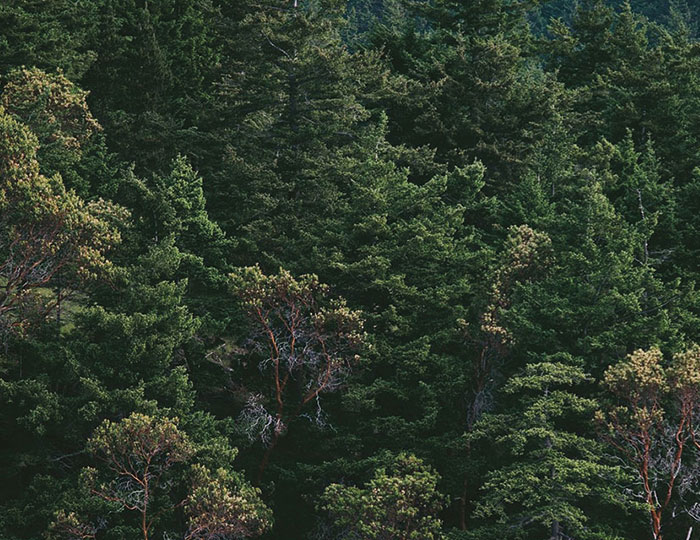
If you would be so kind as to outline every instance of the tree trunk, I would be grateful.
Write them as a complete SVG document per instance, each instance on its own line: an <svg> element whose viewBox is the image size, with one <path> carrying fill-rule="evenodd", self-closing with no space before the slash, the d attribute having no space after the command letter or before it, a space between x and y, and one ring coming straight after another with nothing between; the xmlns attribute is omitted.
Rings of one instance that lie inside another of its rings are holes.
<svg viewBox="0 0 700 540"><path fill-rule="evenodd" d="M460 530L467 530L467 508L468 486L468 480L466 475L463 482L463 488L462 495L459 500L459 524Z"/></svg>
<svg viewBox="0 0 700 540"><path fill-rule="evenodd" d="M551 528L551 533L550 540L561 540L561 523L556 519L552 521ZM545 446L547 449L551 449L553 445L552 439L548 436L545 441ZM553 480L556 474L553 465L550 470L550 475Z"/></svg>
<svg viewBox="0 0 700 540"><path fill-rule="evenodd" d="M276 431L270 444L266 450L260 463L256 480L256 484L258 485L261 483L263 475L266 469L270 459L272 452L275 447L279 439L279 435Z"/></svg>
<svg viewBox="0 0 700 540"><path fill-rule="evenodd" d="M551 529L551 533L550 540L561 540L561 529L559 521L555 520L552 522Z"/></svg>

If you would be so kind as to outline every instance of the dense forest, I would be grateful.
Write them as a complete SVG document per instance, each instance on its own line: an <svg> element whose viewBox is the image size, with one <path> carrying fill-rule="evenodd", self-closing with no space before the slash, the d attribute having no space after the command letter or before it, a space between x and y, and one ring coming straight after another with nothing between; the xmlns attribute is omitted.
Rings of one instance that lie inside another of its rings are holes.
<svg viewBox="0 0 700 540"><path fill-rule="evenodd" d="M0 0L0 538L7 540L234 540L700 540L700 3L687 0Z"/></svg>

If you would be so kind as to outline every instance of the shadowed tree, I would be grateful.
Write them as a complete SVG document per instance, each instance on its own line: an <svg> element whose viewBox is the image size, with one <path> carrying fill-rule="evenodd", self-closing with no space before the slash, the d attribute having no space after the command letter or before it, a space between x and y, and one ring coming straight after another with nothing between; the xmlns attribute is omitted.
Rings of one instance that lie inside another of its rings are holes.
<svg viewBox="0 0 700 540"><path fill-rule="evenodd" d="M518 285L532 280L547 266L551 248L551 241L546 234L536 231L525 225L517 227L511 227L498 261L491 277L492 281L486 295L487 304L478 316L478 325L471 325L464 319L459 320L464 339L471 352L470 363L471 370L466 400L466 432L470 434L482 417L492 406L496 374L503 366L514 343L512 334L505 326L502 318L504 313L511 305L513 291ZM459 502L459 524L463 530L467 528L467 509L469 505L470 488L469 473L465 473L462 482L462 492ZM470 451L471 443L468 439L466 451Z"/></svg>

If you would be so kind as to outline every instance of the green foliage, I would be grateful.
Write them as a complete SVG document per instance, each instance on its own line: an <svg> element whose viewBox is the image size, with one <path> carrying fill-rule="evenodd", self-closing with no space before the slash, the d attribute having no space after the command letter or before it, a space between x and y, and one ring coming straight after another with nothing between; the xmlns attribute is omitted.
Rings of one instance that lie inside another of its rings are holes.
<svg viewBox="0 0 700 540"><path fill-rule="evenodd" d="M390 93L378 103L389 111L391 141L416 146L428 145L437 150L437 158L442 162L464 165L477 158L487 166L488 186L497 191L504 189L521 174L566 100L559 85L549 74L541 72L527 56L532 44L526 13L531 2L488 0L466 4L459 2L405 2L417 12L414 22L404 17L398 21L387 21L377 32L375 46L386 50L386 59L396 80Z"/></svg>
<svg viewBox="0 0 700 540"><path fill-rule="evenodd" d="M165 172L173 158L180 153L200 158L208 153L208 145L216 142L199 130L201 125L210 121L212 85L219 77L220 63L219 45L213 42L216 27L215 10L209 1L166 0L155 2L140 2L132 0L97 0L90 3L96 12L92 19L93 28L88 44L98 59L82 77L81 82L91 90L91 105L112 138L108 141L122 159L135 162L139 172Z"/></svg>
<svg viewBox="0 0 700 540"><path fill-rule="evenodd" d="M214 475L203 465L195 463L189 472L190 486L183 500L177 502L177 465L190 460L199 450L178 427L178 419L160 418L134 413L119 422L104 421L95 431L86 446L100 464L98 468L89 467L82 470L81 481L89 494L105 501L117 511L125 510L139 514L139 528L132 531L147 540L178 508L183 507L188 523L185 539L214 539L226 534L239 538L258 536L269 527L270 513L259 497L259 491L242 481L236 474L221 468ZM95 522L84 522L73 512L68 513L62 510L58 512L50 530L59 538L91 538L102 526L93 525L108 520L107 515L95 516ZM110 523L110 530L119 528Z"/></svg>
<svg viewBox="0 0 700 540"><path fill-rule="evenodd" d="M602 425L603 438L617 453L623 466L629 469L634 480L629 490L644 503L642 508L648 513L651 534L657 538L668 532L672 534L682 531L692 523L685 514L694 519L694 507L686 502L687 498L694 498L700 479L697 468L700 446L697 441L695 422L700 411L700 348L695 344L688 349L674 355L670 365L664 365L662 352L656 347L646 350L636 350L623 361L606 369L603 383L611 396L606 401L604 410L597 412L597 419ZM670 510L678 506L687 510L681 512Z"/></svg>
<svg viewBox="0 0 700 540"><path fill-rule="evenodd" d="M60 290L55 300L37 293L38 289L49 286L55 278L61 279L63 287L77 286L81 281L109 275L112 265L106 255L109 249L120 242L120 234L114 223L128 217L124 210L108 202L98 200L87 203L65 188L59 175L48 178L40 173L37 158L38 141L35 135L0 106L0 171L3 175L0 184L0 274L3 284L0 300L0 325L5 332L11 329L22 329L34 319L40 320L47 317L61 300Z"/></svg>
<svg viewBox="0 0 700 540"><path fill-rule="evenodd" d="M47 174L58 172L62 174L81 158L84 146L93 134L101 128L89 110L86 101L87 93L81 90L60 73L49 75L36 68L30 69L25 68L9 72L3 91L1 102L7 112L26 124L38 136L39 148L37 159Z"/></svg>
<svg viewBox="0 0 700 540"><path fill-rule="evenodd" d="M510 378L502 390L511 404L511 412L485 415L470 436L476 440L484 440L508 452L504 465L489 472L482 487L483 494L476 508L477 516L487 518L490 524L475 533L473 537L527 538L546 535L549 531L553 537L564 534L584 538L598 538L596 520L605 506L613 503L617 494L610 486L620 475L614 468L604 464L601 446L582 427L590 424L598 403L580 395L580 387L592 380L564 354L526 365L522 372Z"/></svg>
<svg viewBox="0 0 700 540"><path fill-rule="evenodd" d="M687 537L697 513L698 368L700 231L700 184L697 8L692 2L481 0L240 0L7 0L0 5L0 458L0 537L31 540L42 536L115 540L148 536L195 540L263 536L270 539L469 538L665 540ZM109 466L130 461L131 480ZM144 473L140 452L163 474ZM135 476L151 487L130 489ZM590 419L598 408L598 438Z"/></svg>
<svg viewBox="0 0 700 540"><path fill-rule="evenodd" d="M401 540L436 540L444 538L440 530L441 522L435 516L443 506L444 498L437 489L438 476L419 459L410 454L399 454L388 469L378 469L371 480L362 488L333 484L326 488L322 500L322 507L330 516L339 533L338 538L360 538L368 540L380 540L394 538Z"/></svg>
<svg viewBox="0 0 700 540"><path fill-rule="evenodd" d="M71 80L75 81L86 71L95 60L95 52L89 48L89 42L92 35L97 9L95 2L89 1L60 0L47 5L44 1L28 0L14 0L10 2L4 2L0 9L0 73L4 76L7 72L22 66L35 66L41 69L52 71L58 68L64 71Z"/></svg>
<svg viewBox="0 0 700 540"><path fill-rule="evenodd" d="M260 490L242 482L225 469L221 468L212 473L203 466L194 465L191 474L192 487L185 506L185 512L188 516L188 525L187 540L227 537L244 538L258 536L270 528L272 521L271 511L265 506L260 498Z"/></svg>

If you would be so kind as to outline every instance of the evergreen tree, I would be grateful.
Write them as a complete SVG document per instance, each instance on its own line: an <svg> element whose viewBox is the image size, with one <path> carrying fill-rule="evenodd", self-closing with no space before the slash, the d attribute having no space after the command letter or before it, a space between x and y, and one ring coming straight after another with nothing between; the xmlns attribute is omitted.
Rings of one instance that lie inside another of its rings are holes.
<svg viewBox="0 0 700 540"><path fill-rule="evenodd" d="M90 106L104 126L109 138L109 144L123 160L135 162L139 173L164 173L172 160L179 153L187 155L196 161L204 159L213 141L208 136L206 126L212 121L207 112L212 110L212 85L219 78L220 60L218 47L215 41L215 10L209 1L170 0L154 2L131 0L94 0L90 2L95 12L89 45L98 59L81 78L80 83L91 92Z"/></svg>
<svg viewBox="0 0 700 540"><path fill-rule="evenodd" d="M487 474L475 514L489 524L472 532L474 538L546 538L557 539L569 537L586 538L601 538L601 515L615 499L614 489L610 486L619 475L613 467L605 465L601 456L602 448L592 435L576 427L590 425L597 404L595 400L581 396L580 386L593 381L566 355L556 355L526 364L522 372L510 378L501 390L511 403L509 412L485 415L475 429L473 436L508 452L504 467L493 469Z"/></svg>
<svg viewBox="0 0 700 540"><path fill-rule="evenodd" d="M97 5L91 0L62 0L47 4L41 1L31 0L13 0L0 6L0 75L5 76L8 72L23 66L39 68L51 72L60 68L70 80L78 80L95 61L96 54L91 48L91 40L97 15Z"/></svg>
<svg viewBox="0 0 700 540"><path fill-rule="evenodd" d="M466 4L458 2L413 3L413 17L399 16L399 21L388 20L376 30L373 46L383 51L394 81L387 96L377 103L388 111L390 122L390 142L413 145L434 147L441 162L464 165L478 158L487 168L487 186L495 192L506 190L526 168L544 133L556 117L555 111L565 105L561 89L549 75L542 72L528 58L533 45L527 18L530 2L507 2L488 0Z"/></svg>
<svg viewBox="0 0 700 540"><path fill-rule="evenodd" d="M700 191L697 6L684 0L551 0L272 0L268 2L208 0L6 0L0 7L0 328L0 536L7 539L173 537L195 540L262 535L269 538L596 538L687 537L697 517L697 350L689 345L700 331L698 281L698 197ZM587 420L598 402L602 442L595 442ZM149 455L163 475L145 472L136 455ZM257 472L261 492L244 480Z"/></svg>
<svg viewBox="0 0 700 540"><path fill-rule="evenodd" d="M359 103L358 96L365 92L368 69L372 72L371 61L350 53L341 41L340 30L343 2L330 0L321 2L294 2L278 1L267 7L245 2L243 19L227 19L227 63L229 67L221 88L223 114L227 120L227 129L220 135L227 143L227 155L223 170L207 185L217 196L212 199L212 215L231 234L241 239L242 263L251 264L257 261L273 267L286 265L280 251L292 249L311 224L307 222L334 208L340 187L335 180L319 173L354 143L369 118L369 112ZM238 212L229 211L235 204Z"/></svg>

